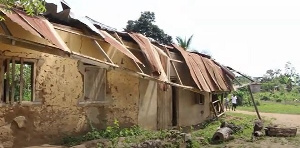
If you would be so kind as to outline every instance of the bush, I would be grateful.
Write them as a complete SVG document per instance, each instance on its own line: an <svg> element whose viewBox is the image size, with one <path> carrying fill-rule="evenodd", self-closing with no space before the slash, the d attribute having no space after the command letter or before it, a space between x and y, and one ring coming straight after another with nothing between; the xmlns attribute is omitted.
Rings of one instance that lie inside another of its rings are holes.
<svg viewBox="0 0 300 148"><path fill-rule="evenodd" d="M272 99L268 98L270 97L264 96L259 100L268 101Z"/></svg>
<svg viewBox="0 0 300 148"><path fill-rule="evenodd" d="M92 130L84 135L83 136L73 137L69 137L63 138L63 143L68 146L73 146L81 143L87 141L103 138L111 140L114 145L118 137L137 136L142 134L143 130L137 126L133 126L129 128L125 128L121 129L117 120L115 120L113 126L108 126L106 129L102 130L98 130L96 129L91 125Z"/></svg>
<svg viewBox="0 0 300 148"><path fill-rule="evenodd" d="M256 99L255 104L258 106L260 106L260 102L257 100Z"/></svg>
<svg viewBox="0 0 300 148"><path fill-rule="evenodd" d="M281 99L277 99L276 102L282 102L282 100Z"/></svg>

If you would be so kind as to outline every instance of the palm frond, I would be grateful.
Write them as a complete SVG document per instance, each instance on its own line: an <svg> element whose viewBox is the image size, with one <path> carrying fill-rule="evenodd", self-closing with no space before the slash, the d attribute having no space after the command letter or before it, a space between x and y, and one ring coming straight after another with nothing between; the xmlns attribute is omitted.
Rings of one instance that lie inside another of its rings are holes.
<svg viewBox="0 0 300 148"><path fill-rule="evenodd" d="M193 36L193 35L190 37L189 38L187 41L186 36L184 39L178 36L176 38L177 41L179 46L180 46L186 50L188 49L191 43Z"/></svg>
<svg viewBox="0 0 300 148"><path fill-rule="evenodd" d="M193 35L191 35L188 40L186 44L187 44L187 48L191 46L190 45L192 41Z"/></svg>

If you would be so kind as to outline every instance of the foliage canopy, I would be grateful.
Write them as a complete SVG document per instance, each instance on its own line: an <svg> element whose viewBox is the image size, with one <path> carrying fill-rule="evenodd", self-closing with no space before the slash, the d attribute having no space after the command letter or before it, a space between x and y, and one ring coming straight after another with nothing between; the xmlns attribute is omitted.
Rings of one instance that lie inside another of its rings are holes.
<svg viewBox="0 0 300 148"><path fill-rule="evenodd" d="M4 5L5 7L9 9L14 7L16 8L20 8L22 9L29 15L39 14L44 12L46 11L45 4L46 3L45 0L0 0L0 4ZM3 18L4 17L0 16L0 19L3 20Z"/></svg>
<svg viewBox="0 0 300 148"><path fill-rule="evenodd" d="M156 25L154 24L155 20L155 16L154 12L146 11L144 12L142 12L140 17L136 20L129 20L127 23L126 29L125 30L129 32L135 32L140 33L157 41L162 44L169 45L173 43L172 38L171 36L167 34L161 29Z"/></svg>

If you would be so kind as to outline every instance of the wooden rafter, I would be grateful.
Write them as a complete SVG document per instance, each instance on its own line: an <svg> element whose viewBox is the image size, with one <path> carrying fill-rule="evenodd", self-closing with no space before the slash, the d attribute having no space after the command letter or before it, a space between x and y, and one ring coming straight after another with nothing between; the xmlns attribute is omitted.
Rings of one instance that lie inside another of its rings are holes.
<svg viewBox="0 0 300 148"><path fill-rule="evenodd" d="M182 61L174 59L170 59L171 61L179 63L185 63Z"/></svg>
<svg viewBox="0 0 300 148"><path fill-rule="evenodd" d="M95 44L100 50L99 51L104 55L106 60L108 60L110 63L115 64L113 62L104 50L99 44L96 40L93 40L93 41Z"/></svg>
<svg viewBox="0 0 300 148"><path fill-rule="evenodd" d="M66 29L70 27L66 26L60 27L62 25L57 24L53 24L54 28L61 31L76 35L91 39L93 40L104 41L104 39L102 39L102 38L89 35L84 34L79 31L74 31L73 32L74 28L70 29Z"/></svg>
<svg viewBox="0 0 300 148"><path fill-rule="evenodd" d="M175 65L171 59L170 59L169 63L170 61L171 64L175 72L176 76L179 81L180 84L183 85L182 81L177 70ZM170 58L171 58L170 54L167 50L166 52L169 57Z"/></svg>
<svg viewBox="0 0 300 148"><path fill-rule="evenodd" d="M171 61L170 61L172 66L173 66L175 72L178 80L179 80L180 84L183 85L182 81L176 68L175 64Z"/></svg>
<svg viewBox="0 0 300 148"><path fill-rule="evenodd" d="M52 54L60 56L65 57L69 55L67 52L63 51L60 49L56 47L50 46L35 42L28 40L23 39L11 36L3 34L0 33L0 42L6 44L11 45L11 40L15 41L15 42L14 46L18 46L24 48L41 52Z"/></svg>
<svg viewBox="0 0 300 148"><path fill-rule="evenodd" d="M138 72L133 71L129 69L121 67L117 68L116 68L113 70L120 71L121 71L131 75L134 76L144 79L150 80L166 84L177 87L188 90L194 92L198 93L202 93L204 92L191 86L187 86L178 84L176 83L165 81L158 79L146 74Z"/></svg>
<svg viewBox="0 0 300 148"><path fill-rule="evenodd" d="M79 60L86 63L98 66L104 68L109 69L107 68L114 67L119 67L118 65L114 64L99 60L95 58L84 55L81 54L76 52L72 52L71 56L70 56L71 58Z"/></svg>
<svg viewBox="0 0 300 148"><path fill-rule="evenodd" d="M114 35L117 39L117 41L118 39L120 43L127 49L128 49L125 45L124 43L117 33L114 33ZM140 71L140 72L144 73L140 66L139 67L138 63L133 60L136 66ZM130 53L132 54L131 51Z"/></svg>
<svg viewBox="0 0 300 148"><path fill-rule="evenodd" d="M0 21L0 25L6 35L8 35L12 36L12 35L8 28L4 22L5 21Z"/></svg>
<svg viewBox="0 0 300 148"><path fill-rule="evenodd" d="M75 32L57 27L54 28L60 30L89 38L93 40L105 57L110 63L106 62L79 54L74 52L70 53L69 53L58 48L53 46L46 45L28 40L14 37L9 35L1 34L0 32L0 39L2 43L11 45L11 40L15 41L15 46L17 46L41 52L47 53L64 57L70 57L86 62L102 67L106 67L111 68L118 70L120 70L119 66L114 64L112 60L111 60L103 49L96 40L102 41L104 40L97 37L95 37L86 35ZM190 86L186 86L170 82L163 81L152 77L143 73L142 69L137 65L141 71L142 72L133 72L129 70L127 70L121 69L126 72L139 77L167 84L189 90L193 92L202 93L204 92L200 90ZM9 104L9 88L8 90L9 84L7 80L6 85L6 96L7 98L6 100ZM9 71L9 60L7 60L8 68ZM9 77L7 74L7 79L8 81Z"/></svg>

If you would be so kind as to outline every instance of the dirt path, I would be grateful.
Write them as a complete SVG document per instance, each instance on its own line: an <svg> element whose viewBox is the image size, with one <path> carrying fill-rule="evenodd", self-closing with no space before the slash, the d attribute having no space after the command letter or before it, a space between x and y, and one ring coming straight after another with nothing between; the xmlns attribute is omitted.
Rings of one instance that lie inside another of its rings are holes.
<svg viewBox="0 0 300 148"><path fill-rule="evenodd" d="M300 115L283 114L273 113L266 113L260 112L260 115L263 117L273 120L273 123L276 124L283 126L290 127L298 127L296 128L300 129ZM238 111L229 111L231 112L244 113L242 114L256 115L256 112L252 112L246 111L236 110ZM298 132L299 134L299 129Z"/></svg>

